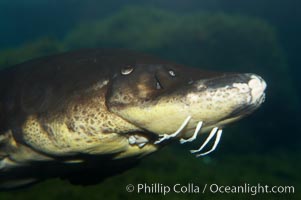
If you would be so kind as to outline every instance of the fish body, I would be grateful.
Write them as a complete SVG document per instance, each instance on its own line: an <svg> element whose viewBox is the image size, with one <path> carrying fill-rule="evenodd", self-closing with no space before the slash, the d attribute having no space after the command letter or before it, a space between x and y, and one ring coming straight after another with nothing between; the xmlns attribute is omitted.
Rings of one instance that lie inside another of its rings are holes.
<svg viewBox="0 0 301 200"><path fill-rule="evenodd" d="M216 128L220 128L249 114L257 108L264 101L264 92L266 85L262 78L254 74L249 74L210 72L165 61L149 55L123 50L86 49L33 60L11 67L0 72L0 187L5 189L25 186L52 177L61 177L78 184L89 184L96 183L104 178L118 173L133 166L141 158L160 149L171 141L182 139L183 141ZM200 121L202 126L197 133L195 130ZM179 133L175 134L180 126Z"/></svg>

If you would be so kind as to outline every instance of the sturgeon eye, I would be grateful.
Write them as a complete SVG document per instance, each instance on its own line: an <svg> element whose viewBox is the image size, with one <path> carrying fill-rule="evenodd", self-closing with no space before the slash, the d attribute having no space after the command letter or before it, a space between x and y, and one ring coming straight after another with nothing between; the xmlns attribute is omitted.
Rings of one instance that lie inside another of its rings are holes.
<svg viewBox="0 0 301 200"><path fill-rule="evenodd" d="M124 75L128 75L132 73L134 69L134 67L130 65L128 66L127 66L121 69L121 74Z"/></svg>
<svg viewBox="0 0 301 200"><path fill-rule="evenodd" d="M170 76L175 77L176 75L174 71L173 70L169 70L168 72Z"/></svg>

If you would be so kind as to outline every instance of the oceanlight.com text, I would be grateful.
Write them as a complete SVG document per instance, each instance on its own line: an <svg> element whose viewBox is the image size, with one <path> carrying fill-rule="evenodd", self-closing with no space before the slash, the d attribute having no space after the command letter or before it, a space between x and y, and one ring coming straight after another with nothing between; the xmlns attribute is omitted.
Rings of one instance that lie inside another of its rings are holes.
<svg viewBox="0 0 301 200"><path fill-rule="evenodd" d="M209 184L199 185L194 183L190 183L184 184L177 183L173 185L169 185L160 183L139 183L137 184L129 184L125 187L127 192L133 192L139 194L159 194L166 195L170 193L193 194L202 194L209 193L218 194L216 193L225 194L249 194L253 196L259 194L295 194L295 186L272 186L264 184L259 183L255 185L250 185L252 184L245 183L241 185L229 185Z"/></svg>

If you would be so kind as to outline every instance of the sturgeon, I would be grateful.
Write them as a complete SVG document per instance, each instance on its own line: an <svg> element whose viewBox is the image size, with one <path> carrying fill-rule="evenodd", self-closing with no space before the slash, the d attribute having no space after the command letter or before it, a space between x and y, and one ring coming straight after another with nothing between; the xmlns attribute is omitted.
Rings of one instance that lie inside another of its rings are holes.
<svg viewBox="0 0 301 200"><path fill-rule="evenodd" d="M190 151L197 156L203 156L213 151L217 147L224 126L249 114L259 107L264 100L266 83L259 75L248 73L229 73L205 71L165 61L149 55L123 50L85 49L32 60L0 71L0 189L8 189L26 186L49 178L58 177L66 179L75 184L95 184L107 177L117 174L133 166L142 158L175 141L182 143L192 142L197 140L198 135L209 132L209 136L199 149ZM209 151L203 150L213 138L215 142Z"/></svg>

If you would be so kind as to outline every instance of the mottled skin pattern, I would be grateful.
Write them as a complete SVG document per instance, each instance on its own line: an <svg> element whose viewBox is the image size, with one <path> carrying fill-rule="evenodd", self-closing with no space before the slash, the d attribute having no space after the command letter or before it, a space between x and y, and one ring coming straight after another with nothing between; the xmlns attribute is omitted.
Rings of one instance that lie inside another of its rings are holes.
<svg viewBox="0 0 301 200"><path fill-rule="evenodd" d="M262 98L251 100L251 91L247 84L251 80L250 75L238 74L228 74L202 71L198 69L189 68L145 55L122 50L107 50L91 49L57 55L34 60L3 70L0 74L0 187L5 188L12 188L22 186L51 177L60 177L69 179L72 183L87 184L96 183L105 177L118 173L132 166L140 158L157 150L169 142L154 144L160 135L173 133L188 115L193 117L182 134L183 139L190 137L198 121L204 121L203 133L215 126L220 126L236 120L248 114L260 105ZM129 142L130 136L135 136L138 141L133 143Z"/></svg>
<svg viewBox="0 0 301 200"><path fill-rule="evenodd" d="M114 71L112 67L117 68L116 72L119 72L121 68L136 61L131 59L126 63L117 65L119 57L127 56L121 52L119 56L110 57L111 51L87 51L85 56L85 52L81 52L79 56L77 52L56 57L54 60L50 57L49 62L42 60L43 66L40 66L40 62L36 61L17 66L18 70L11 72L14 80L13 90L8 91L6 96L10 103L3 100L3 104L13 104L5 107L11 109L6 112L12 120L8 120L8 126L13 127L13 132L14 136L19 143L28 145L38 151L52 155L72 155L80 152L97 154L118 153L126 151L129 146L126 137L120 137L119 134L141 131L141 129L126 121L120 117L110 112L105 105L105 96L107 93L110 77L113 77ZM98 63L96 59L102 59L98 54L105 57ZM105 67L106 61L111 65ZM74 70L81 70L75 74ZM106 69L112 70L108 73ZM63 61L59 58L63 56ZM118 59L116 61L109 59ZM44 70L38 70L42 67Z"/></svg>

